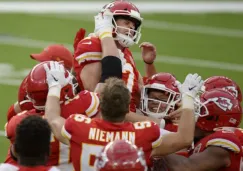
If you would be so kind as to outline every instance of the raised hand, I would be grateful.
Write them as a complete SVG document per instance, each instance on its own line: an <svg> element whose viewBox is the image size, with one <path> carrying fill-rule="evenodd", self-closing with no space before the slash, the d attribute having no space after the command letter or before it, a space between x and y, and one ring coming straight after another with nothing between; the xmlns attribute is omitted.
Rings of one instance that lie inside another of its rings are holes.
<svg viewBox="0 0 243 171"><path fill-rule="evenodd" d="M156 48L152 43L148 42L143 42L139 47L141 48L142 52L142 57L144 62L148 64L152 64L156 58Z"/></svg>
<svg viewBox="0 0 243 171"><path fill-rule="evenodd" d="M112 23L113 15L108 8L104 12L100 13L94 17L95 19L95 29L94 33L101 39L105 37L112 37L112 32L114 27Z"/></svg>
<svg viewBox="0 0 243 171"><path fill-rule="evenodd" d="M44 68L46 72L47 82L49 88L56 86L60 86L61 88L68 84L70 77L65 78L65 70L63 65L55 61L50 61L50 69L47 64L44 64Z"/></svg>
<svg viewBox="0 0 243 171"><path fill-rule="evenodd" d="M184 84L177 83L179 89L182 94L182 95L186 95L185 94L193 98L195 98L200 90L201 90L202 84L203 86L203 81L201 77L201 75L200 77L197 73L195 74L188 74L183 83Z"/></svg>

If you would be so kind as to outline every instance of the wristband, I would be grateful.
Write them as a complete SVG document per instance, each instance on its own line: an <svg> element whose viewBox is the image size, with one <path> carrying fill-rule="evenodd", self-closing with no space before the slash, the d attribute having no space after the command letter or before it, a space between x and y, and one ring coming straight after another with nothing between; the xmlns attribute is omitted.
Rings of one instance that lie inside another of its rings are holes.
<svg viewBox="0 0 243 171"><path fill-rule="evenodd" d="M164 129L165 127L165 120L163 119L160 120L160 126L159 124L160 128Z"/></svg>
<svg viewBox="0 0 243 171"><path fill-rule="evenodd" d="M104 38L108 37L112 38L112 33L110 32L103 32L103 33L99 35L99 39L102 40Z"/></svg>
<svg viewBox="0 0 243 171"><path fill-rule="evenodd" d="M145 64L146 64L150 65L154 63L154 61L153 61L150 63L147 62L143 60Z"/></svg>
<svg viewBox="0 0 243 171"><path fill-rule="evenodd" d="M104 83L106 79L110 78L111 77L116 77L120 79L122 79L122 66L121 61L118 57L114 56L107 56L105 57L101 60L102 68L100 83Z"/></svg>
<svg viewBox="0 0 243 171"><path fill-rule="evenodd" d="M60 96L61 92L60 94L61 90L61 86L59 85L55 86L53 86L49 88L48 95L49 96L54 96L60 99Z"/></svg>
<svg viewBox="0 0 243 171"><path fill-rule="evenodd" d="M194 99L190 96L186 94L183 94L182 97L182 108L186 108L194 110Z"/></svg>

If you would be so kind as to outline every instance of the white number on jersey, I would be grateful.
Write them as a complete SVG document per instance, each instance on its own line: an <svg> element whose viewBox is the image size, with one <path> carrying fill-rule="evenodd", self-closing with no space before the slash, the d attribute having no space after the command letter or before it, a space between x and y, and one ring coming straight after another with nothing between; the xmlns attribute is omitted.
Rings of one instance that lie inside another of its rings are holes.
<svg viewBox="0 0 243 171"><path fill-rule="evenodd" d="M104 146L100 145L96 145L90 144L82 143L82 147L81 162L80 161L81 166L80 166L82 171L94 171L95 169L94 170L94 165L91 165L91 157L94 156L98 156L102 150Z"/></svg>

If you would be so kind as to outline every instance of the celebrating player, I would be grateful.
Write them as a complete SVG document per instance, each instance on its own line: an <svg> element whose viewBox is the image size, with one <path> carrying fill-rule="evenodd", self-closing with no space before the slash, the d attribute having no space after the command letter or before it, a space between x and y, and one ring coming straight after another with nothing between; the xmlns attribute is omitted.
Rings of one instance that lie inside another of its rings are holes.
<svg viewBox="0 0 243 171"><path fill-rule="evenodd" d="M181 95L179 90L177 84L178 81L176 79L172 74L168 73L158 73L147 79L144 86L142 90L141 97L140 109L142 113L146 115L154 118L163 119L165 120L164 127L167 130L175 132L177 131L177 124L172 123L175 122L169 118L169 114L179 108L179 103L181 99ZM172 119L178 119L176 117ZM162 121L161 123L160 122L162 128Z"/></svg>
<svg viewBox="0 0 243 171"><path fill-rule="evenodd" d="M132 97L130 108L131 111L135 112L136 106L136 98L140 98L140 88L142 85L142 79L135 65L132 53L130 52L129 47L137 43L141 36L141 27L143 19L141 18L140 13L137 7L133 4L127 1L123 0L116 0L104 6L102 13L109 8L112 16L112 20L108 21L104 27L107 27L107 32L110 32L114 39L116 44L116 46L119 50L119 57L122 61L122 79L125 81L128 88L131 93ZM91 37L87 37L80 41L75 52L74 57L74 68L77 75L77 79L79 84L82 88L87 90L94 91L95 88L101 77L101 67L102 53L104 53L104 50L101 46L101 40L99 36L93 36ZM156 55L155 47L151 44L142 44L141 47L144 55L151 55L151 51ZM108 25L112 26L108 29ZM110 67L113 66L111 62Z"/></svg>
<svg viewBox="0 0 243 171"><path fill-rule="evenodd" d="M214 89L204 92L201 96L201 103L199 108L199 112L200 116L197 122L196 126L195 135L196 141L194 147L190 149L189 154L189 158L181 157L183 156L170 155L166 157L166 162L168 167L170 171L189 170L187 171L195 170L199 171L214 170L225 170L223 171L241 170L242 164L242 157L243 153L242 150L243 140L242 142L243 135L242 130L238 127L241 121L242 115L242 110L241 106L239 102L232 94L227 91L220 89Z"/></svg>
<svg viewBox="0 0 243 171"><path fill-rule="evenodd" d="M48 92L48 86L46 82L46 75L45 71L43 67L44 64L48 64L51 62L45 62L38 64L32 69L30 73L27 77L25 87L27 94L28 99L31 103L34 108L33 110L25 111L11 118L5 127L7 135L13 145L15 138L15 130L20 121L24 118L30 115L36 114L40 115L44 115L44 110L46 101L46 97ZM75 87L72 82L73 76L65 68L66 79L69 80L68 84L64 87L62 89L60 101L62 107L62 112L61 117L67 118L74 113L81 113L85 114L89 117L95 117L99 110L99 99L96 93L85 91L80 92L76 96ZM48 161L47 165L58 165L61 170L71 170L72 168L70 163L69 148L63 144L58 141L54 136L52 136L51 145L51 155ZM15 157L12 152L11 147L5 163L17 164Z"/></svg>
<svg viewBox="0 0 243 171"><path fill-rule="evenodd" d="M62 45L57 44L53 44L53 45L48 46L39 54L31 54L30 57L40 62L49 61L62 61L66 69L67 68L69 71L72 67L73 63L73 59L72 54L67 48ZM34 109L32 102L29 99L26 92L26 83L28 76L26 76L19 87L18 94L18 101L14 104L10 106L8 111L7 118L8 121L14 116L19 113L23 111L28 110ZM77 35L77 37L81 37L79 36Z"/></svg>
<svg viewBox="0 0 243 171"><path fill-rule="evenodd" d="M100 95L100 106L102 119L91 119L79 114L73 115L66 120L60 116L59 92L62 86L65 86L64 76L59 73L63 73L62 68L57 62L50 67L46 67L49 89L46 106L46 117L51 125L53 131L56 137L63 143L70 144L71 148L71 154L74 166L77 171L82 170L93 170L93 155L97 155L105 145L111 141L118 139L126 139L134 143L139 147L143 147L146 157L148 165L150 165L149 157L151 156L163 155L175 152L190 145L191 143L194 130L194 124L195 120L194 115L194 99L202 84L201 78L196 74L193 75L189 74L180 88L183 93L182 100L182 114L178 130L178 132L169 134L166 130L161 130L155 123L147 121L134 123L124 123L125 116L129 111L130 95L129 91L125 86L123 81L115 78L107 80ZM64 126L62 132L66 138L59 134L63 125Z"/></svg>
<svg viewBox="0 0 243 171"><path fill-rule="evenodd" d="M56 168L51 166L46 166L49 157L50 151L51 128L50 127L46 120L42 119L39 115L33 115L25 118L20 122L16 129L16 134L15 141L13 147L13 153L15 153L18 161L18 166L9 164L4 164L0 165L0 170L3 171L60 171Z"/></svg>

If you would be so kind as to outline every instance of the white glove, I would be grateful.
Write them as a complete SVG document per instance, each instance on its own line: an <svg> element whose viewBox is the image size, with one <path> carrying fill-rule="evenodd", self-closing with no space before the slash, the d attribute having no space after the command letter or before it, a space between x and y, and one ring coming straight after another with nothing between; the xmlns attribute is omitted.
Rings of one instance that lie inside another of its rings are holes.
<svg viewBox="0 0 243 171"><path fill-rule="evenodd" d="M112 23L113 15L110 11L109 9L108 9L103 12L105 13L100 13L94 17L95 19L95 29L94 33L101 39L103 39L105 37L112 37L112 32L114 27Z"/></svg>
<svg viewBox="0 0 243 171"><path fill-rule="evenodd" d="M44 68L46 72L47 82L49 89L56 86L61 88L68 84L70 80L69 79L71 78L65 78L65 70L63 65L55 61L51 61L50 64L50 70L47 64L44 64Z"/></svg>
<svg viewBox="0 0 243 171"><path fill-rule="evenodd" d="M203 84L203 79L202 81L201 75L200 77L197 73L195 74L188 74L183 84L178 83L178 88L182 95L183 97L183 95L187 95L193 98L194 99L197 95L201 88Z"/></svg>

